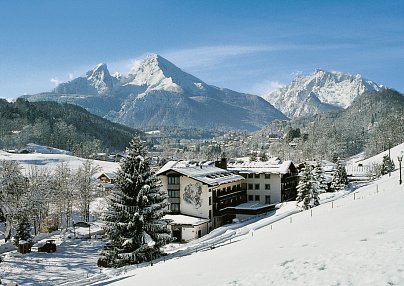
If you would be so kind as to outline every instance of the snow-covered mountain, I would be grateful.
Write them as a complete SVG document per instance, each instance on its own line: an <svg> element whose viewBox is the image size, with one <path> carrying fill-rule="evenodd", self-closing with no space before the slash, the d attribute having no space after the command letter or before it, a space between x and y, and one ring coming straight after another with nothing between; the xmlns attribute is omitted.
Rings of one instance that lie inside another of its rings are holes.
<svg viewBox="0 0 404 286"><path fill-rule="evenodd" d="M113 91L114 86L118 83L118 79L111 76L107 68L107 64L99 64L92 70L87 72L86 77L80 77L66 83L59 84L54 90L55 93L78 94L106 94Z"/></svg>
<svg viewBox="0 0 404 286"><path fill-rule="evenodd" d="M111 76L105 64L101 64L87 73L85 77L80 77L68 82L58 85L53 92L27 96L25 98L35 101L49 100L77 104L96 114L125 125L136 128L143 128L165 126L172 126L256 130L276 119L287 119L286 116L262 98L255 95L246 94L209 85L197 78L183 71L167 60L157 54L151 54L127 75Z"/></svg>
<svg viewBox="0 0 404 286"><path fill-rule="evenodd" d="M312 115L348 107L357 96L369 91L380 91L383 87L369 80L364 79L359 75L350 75L339 72L330 72L318 69L309 76L300 75L293 80L291 84L274 91L263 97L290 118L294 118L306 115Z"/></svg>

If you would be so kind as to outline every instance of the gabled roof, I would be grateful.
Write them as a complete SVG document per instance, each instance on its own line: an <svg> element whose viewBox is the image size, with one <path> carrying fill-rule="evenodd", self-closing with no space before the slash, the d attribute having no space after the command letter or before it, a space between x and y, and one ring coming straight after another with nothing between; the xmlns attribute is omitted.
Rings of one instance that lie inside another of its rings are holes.
<svg viewBox="0 0 404 286"><path fill-rule="evenodd" d="M116 177L116 173L114 172L105 172L101 173L98 177L99 178L104 175L109 179L115 179Z"/></svg>
<svg viewBox="0 0 404 286"><path fill-rule="evenodd" d="M234 174L232 172L206 164L193 163L188 161L168 161L155 175L163 175L169 171L173 171L201 182L209 185L214 186L232 182L240 181L244 179L242 176Z"/></svg>
<svg viewBox="0 0 404 286"><path fill-rule="evenodd" d="M242 173L258 173L281 174L287 174L290 168L293 164L291 160L280 162L279 160L273 161L260 162L262 161L237 161L233 163L228 163L228 170L237 172Z"/></svg>

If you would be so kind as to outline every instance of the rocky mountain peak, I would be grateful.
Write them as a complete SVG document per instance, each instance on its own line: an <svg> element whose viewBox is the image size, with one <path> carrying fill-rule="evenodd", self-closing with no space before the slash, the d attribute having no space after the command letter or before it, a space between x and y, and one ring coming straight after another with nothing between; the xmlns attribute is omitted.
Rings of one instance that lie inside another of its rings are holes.
<svg viewBox="0 0 404 286"><path fill-rule="evenodd" d="M147 86L147 91L156 90L162 91L161 90L181 93L185 91L197 95L203 93L206 89L207 85L201 80L185 72L166 59L159 55L155 54L150 54L133 70L129 74L126 80L128 84L142 86Z"/></svg>
<svg viewBox="0 0 404 286"><path fill-rule="evenodd" d="M301 116L330 111L330 110L344 108L348 107L357 96L369 91L379 91L382 87L371 81L363 79L359 74L355 75L351 75L340 72L333 71L331 72L320 69L316 69L311 75L300 75L295 78L290 85L279 89L263 97L290 118L295 118ZM318 100L307 100L309 96L312 99L318 98Z"/></svg>

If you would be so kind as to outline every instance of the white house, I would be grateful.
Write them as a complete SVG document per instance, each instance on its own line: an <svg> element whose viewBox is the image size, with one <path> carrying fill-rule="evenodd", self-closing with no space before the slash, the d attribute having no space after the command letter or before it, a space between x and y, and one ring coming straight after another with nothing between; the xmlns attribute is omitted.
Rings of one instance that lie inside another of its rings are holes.
<svg viewBox="0 0 404 286"><path fill-rule="evenodd" d="M257 161L248 161L250 159L238 160L228 163L227 168L228 170L243 176L245 179L244 183L246 184L247 198L248 201L266 205L275 204L283 201L294 200L296 197L296 188L298 181L298 170L291 161L282 161L276 158L273 158L265 162Z"/></svg>
<svg viewBox="0 0 404 286"><path fill-rule="evenodd" d="M169 200L168 198L170 215L164 218L171 220L173 235L182 241L188 241L203 236L215 228L227 223L231 222L235 215L232 211L226 211L230 208L246 202L246 192L242 188L243 177L223 169L208 164L194 163L187 161L171 161L166 164L155 174L159 176L162 183L162 188L168 190Z"/></svg>

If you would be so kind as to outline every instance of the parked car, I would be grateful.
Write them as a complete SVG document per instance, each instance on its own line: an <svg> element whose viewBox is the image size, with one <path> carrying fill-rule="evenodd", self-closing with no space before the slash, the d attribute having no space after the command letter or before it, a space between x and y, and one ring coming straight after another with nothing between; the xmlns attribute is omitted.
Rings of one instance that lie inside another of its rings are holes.
<svg viewBox="0 0 404 286"><path fill-rule="evenodd" d="M42 246L38 247L38 252L46 252L51 253L56 251L56 247L55 240L47 240L45 244Z"/></svg>

